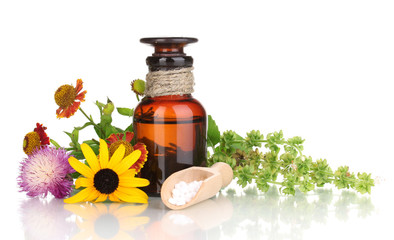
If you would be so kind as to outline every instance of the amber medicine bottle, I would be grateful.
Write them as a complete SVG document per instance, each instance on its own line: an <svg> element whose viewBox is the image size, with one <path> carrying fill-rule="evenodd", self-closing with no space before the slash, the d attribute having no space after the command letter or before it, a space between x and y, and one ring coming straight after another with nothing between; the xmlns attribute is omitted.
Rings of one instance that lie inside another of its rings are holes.
<svg viewBox="0 0 394 240"><path fill-rule="evenodd" d="M206 161L206 113L201 103L192 97L194 81L193 72L193 59L182 51L186 44L197 42L197 38L186 38L177 37L173 38L144 38L139 41L154 46L155 52L145 60L150 70L146 77L146 87L145 96L135 109L133 119L134 130L137 140L146 144L148 152L148 159L141 171L141 177L150 180L150 185L142 189L150 195L155 195L160 193L161 186L165 179L175 172L193 166L204 166Z"/></svg>

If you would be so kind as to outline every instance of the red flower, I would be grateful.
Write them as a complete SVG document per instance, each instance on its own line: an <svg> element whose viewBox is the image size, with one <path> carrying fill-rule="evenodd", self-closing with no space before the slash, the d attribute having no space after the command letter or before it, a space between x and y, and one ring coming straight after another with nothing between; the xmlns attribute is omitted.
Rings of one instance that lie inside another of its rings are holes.
<svg viewBox="0 0 394 240"><path fill-rule="evenodd" d="M30 154L36 149L42 146L51 144L49 138L45 132L47 128L43 126L43 124L36 123L36 128L34 128L34 131L27 134L25 136L23 143L23 148L24 152L28 155Z"/></svg>
<svg viewBox="0 0 394 240"><path fill-rule="evenodd" d="M141 150L141 154L140 158L129 168L137 170L136 171L136 173L139 173L141 169L144 165L147 160L147 156L148 152L146 149L146 145L140 142L136 143L133 147L131 144L131 142L134 136L134 133L130 132L126 132L125 134L121 133L115 134L110 135L106 140L109 141L108 145L110 157L116 151L119 146L119 145L123 144L126 150L125 153L125 157L127 156L135 150Z"/></svg>
<svg viewBox="0 0 394 240"><path fill-rule="evenodd" d="M45 131L47 128L42 124L36 123L36 128L34 128L34 132L37 132L39 135L41 143L41 145L48 145L50 144L50 140Z"/></svg>
<svg viewBox="0 0 394 240"><path fill-rule="evenodd" d="M74 115L77 110L79 109L81 102L85 101L85 97L86 91L80 92L81 91L83 87L83 83L81 79L77 79L77 83L75 88L71 85L66 84L59 87L55 93L55 102L60 107L56 110L57 118L64 118L64 117L68 118L73 115Z"/></svg>

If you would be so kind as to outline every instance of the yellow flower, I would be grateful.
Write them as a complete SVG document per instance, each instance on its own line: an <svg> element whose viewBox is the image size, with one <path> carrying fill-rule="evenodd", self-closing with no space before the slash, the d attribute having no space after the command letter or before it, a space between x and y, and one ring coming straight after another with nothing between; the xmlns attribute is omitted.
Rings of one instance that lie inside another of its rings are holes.
<svg viewBox="0 0 394 240"><path fill-rule="evenodd" d="M85 201L91 201L100 202L105 201L108 197L110 201L121 202L148 203L148 195L136 187L143 187L149 185L149 181L145 179L134 177L136 173L135 169L129 169L139 158L142 152L138 150L134 151L129 155L124 158L125 148L121 144L110 159L107 144L103 139L100 139L100 149L99 160L89 145L85 143L81 144L81 149L89 166L82 163L74 157L70 157L68 161L73 168L84 176L77 179L75 183L75 188L86 187L75 195L64 200L65 203L73 203Z"/></svg>

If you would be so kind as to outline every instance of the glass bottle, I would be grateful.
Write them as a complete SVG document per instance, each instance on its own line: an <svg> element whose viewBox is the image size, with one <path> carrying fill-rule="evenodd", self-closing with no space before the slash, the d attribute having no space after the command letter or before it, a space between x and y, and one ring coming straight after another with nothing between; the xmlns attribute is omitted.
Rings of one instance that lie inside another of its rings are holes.
<svg viewBox="0 0 394 240"><path fill-rule="evenodd" d="M141 171L141 177L149 179L150 185L142 189L148 194L152 196L156 195L160 193L161 186L165 179L175 172L193 166L205 166L206 162L206 113L200 102L193 98L191 94L181 94L177 95L164 93L164 95L158 96L148 96L144 97L134 110L133 123L137 141L143 142L147 146L148 154L148 159ZM193 58L183 53L183 47L187 44L197 42L197 38L187 38L173 37L171 38L144 38L139 41L155 46L155 52L150 56L146 60L150 72L163 71L171 71L193 67ZM147 89L149 81L147 75Z"/></svg>

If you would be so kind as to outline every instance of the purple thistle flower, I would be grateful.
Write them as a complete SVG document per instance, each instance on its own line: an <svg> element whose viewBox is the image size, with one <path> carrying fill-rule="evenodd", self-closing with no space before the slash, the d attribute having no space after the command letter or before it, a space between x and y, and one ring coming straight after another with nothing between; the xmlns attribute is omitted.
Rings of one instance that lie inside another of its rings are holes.
<svg viewBox="0 0 394 240"><path fill-rule="evenodd" d="M72 191L73 179L68 175L76 171L68 163L69 154L63 149L58 149L48 146L44 146L34 151L26 158L22 161L20 169L20 174L18 178L18 183L22 191L27 192L27 195L32 197L41 196L47 196L48 192L52 193L57 198L63 198L69 195Z"/></svg>

